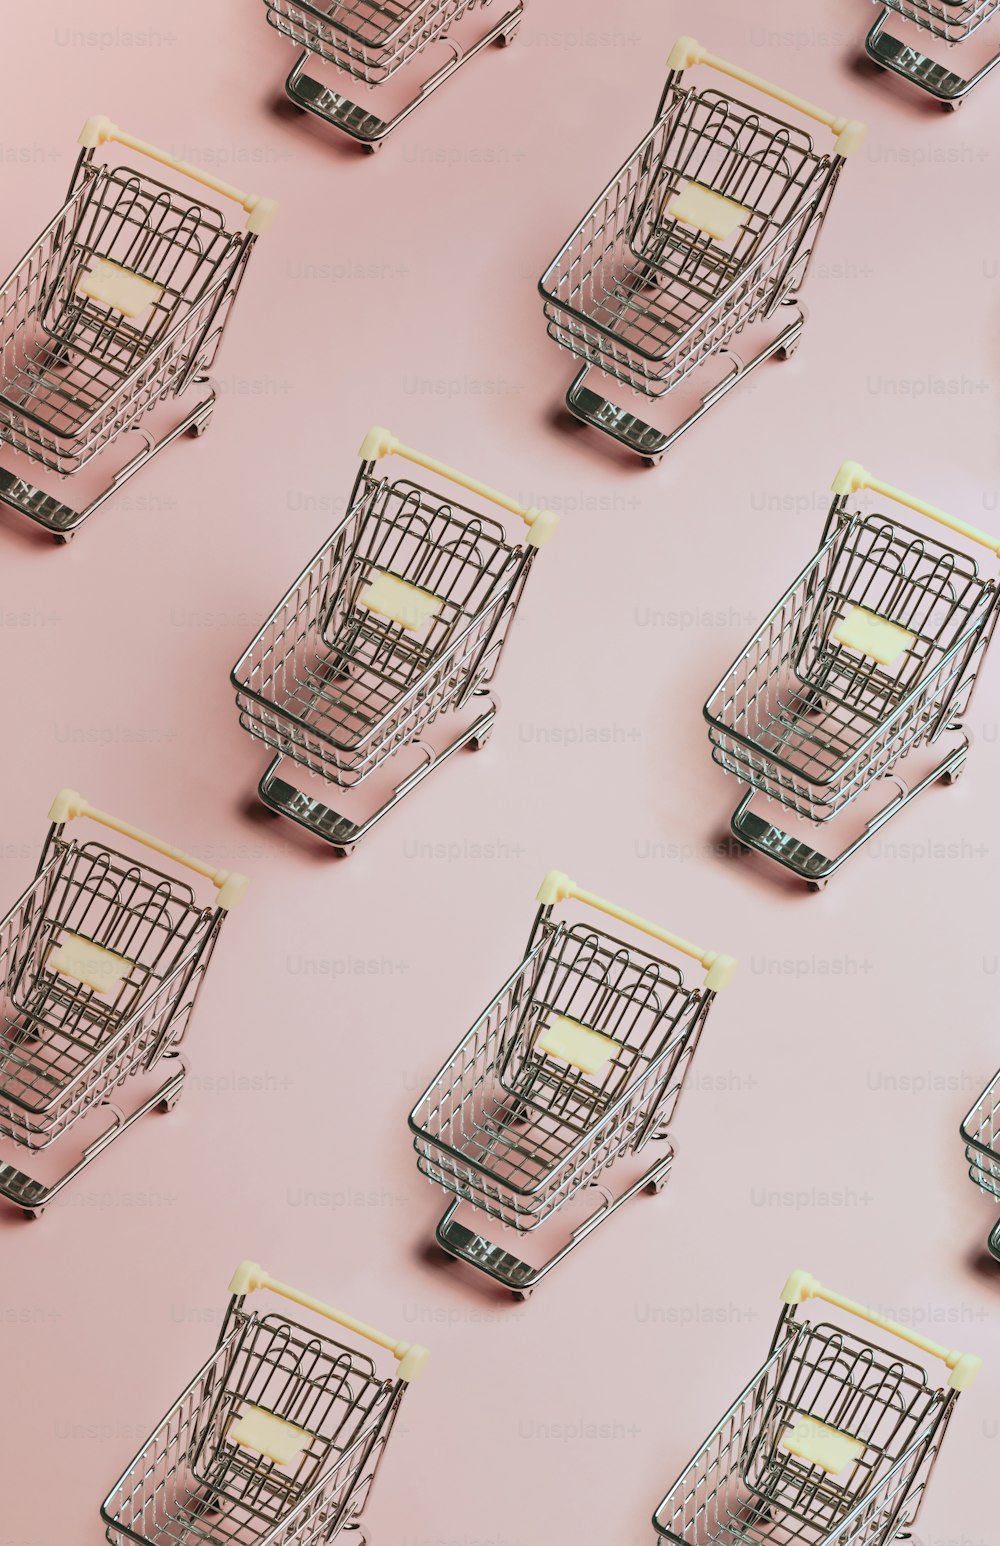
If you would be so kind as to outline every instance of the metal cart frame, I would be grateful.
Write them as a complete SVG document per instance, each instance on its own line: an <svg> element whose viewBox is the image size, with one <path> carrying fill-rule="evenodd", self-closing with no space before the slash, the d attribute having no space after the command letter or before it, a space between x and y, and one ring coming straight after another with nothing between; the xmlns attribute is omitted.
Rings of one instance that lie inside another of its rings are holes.
<svg viewBox="0 0 1000 1546"><path fill-rule="evenodd" d="M793 1272L782 1293L783 1306L767 1361L708 1437L652 1516L659 1546L758 1546L762 1541L810 1546L881 1546L908 1537L960 1393L974 1385L982 1366L980 1358L948 1349L820 1285L808 1272ZM810 1299L818 1299L944 1362L951 1373L946 1387L934 1388L921 1366L837 1324L813 1322L796 1313Z"/></svg>
<svg viewBox="0 0 1000 1546"><path fill-rule="evenodd" d="M958 46L1000 13L1000 0L888 0L875 0L880 14L866 37L865 49L868 57L882 69L888 70L922 90L947 110L956 111L976 86L1000 64L1000 51L967 78L885 30L894 16L904 19L951 46Z"/></svg>
<svg viewBox="0 0 1000 1546"><path fill-rule="evenodd" d="M369 153L380 150L387 136L453 74L491 44L507 45L513 41L523 14L523 0L518 0L474 42L462 47L450 37L448 29L471 12L488 7L492 0L341 0L334 4L313 3L309 0L264 0L269 24L303 50L285 82L285 93L298 109L312 114L356 141ZM334 65L362 84L375 88L391 79L423 51L440 44L449 54L423 81L412 97L386 118L305 73L313 57Z"/></svg>
<svg viewBox="0 0 1000 1546"><path fill-rule="evenodd" d="M347 1529L358 1546L365 1546L362 1515L408 1386L422 1373L429 1356L426 1348L393 1338L270 1276L255 1262L243 1261L229 1285L231 1297L214 1354L185 1389L109 1493L100 1511L111 1546L175 1546L179 1539L205 1546L306 1546L335 1540ZM289 1318L248 1309L246 1298L260 1289L278 1295L391 1353L398 1365L392 1378L381 1377L369 1355Z"/></svg>
<svg viewBox="0 0 1000 1546"><path fill-rule="evenodd" d="M206 431L216 399L208 375L257 237L269 228L278 209L275 201L244 192L124 132L103 116L87 121L78 139L81 146L65 203L0 288L0 447L22 454L32 465L70 479L103 457L110 472L112 449L132 433L140 446L81 509L61 500L8 466L0 466L0 502L64 541L159 452L187 431L198 436ZM227 229L220 211L142 172L95 161L96 150L112 141L240 204L249 214L244 232ZM159 439L144 426L148 413L167 398L189 399L196 400Z"/></svg>
<svg viewBox="0 0 1000 1546"><path fill-rule="evenodd" d="M373 428L362 443L360 467L345 516L260 629L235 666L231 675L243 727L275 753L257 790L263 803L345 854L429 774L463 746L484 747L498 710L490 689L538 548L548 542L559 520L552 512L531 508L399 442L388 430ZM342 790L356 789L392 757L406 748L417 748L422 760L375 809L354 821L278 776L286 758ZM397 455L521 519L529 529L523 542L512 541L496 518L412 480L380 478L376 464L387 455ZM443 749L435 750L421 739L436 719L468 705L479 711Z"/></svg>
<svg viewBox="0 0 1000 1546"><path fill-rule="evenodd" d="M171 1110L179 1099L186 1071L178 1052L227 912L241 901L249 883L243 875L215 868L94 807L72 789L59 793L48 814L51 824L33 881L0 923L0 1136L32 1155L52 1147L96 1108L107 1109L110 1123L54 1181L44 1184L13 1163L0 1163L0 1195L34 1218L96 1157L150 1109ZM85 817L211 880L218 893L214 907L200 907L190 887L99 842L81 842L66 835L69 822ZM117 1095L134 1075L145 1074L161 1064L168 1074L158 1089L129 1104Z"/></svg>
<svg viewBox="0 0 1000 1546"><path fill-rule="evenodd" d="M848 502L856 492L868 489L1000 555L1000 542L988 534L872 476L857 463L846 462L833 482L834 499L819 549L715 688L704 708L714 761L750 787L732 818L732 832L744 846L772 858L817 890L888 821L936 781L955 782L964 770L971 742L963 724L997 620L1000 589L963 550L918 533L894 517L851 510ZM852 842L830 857L750 809L758 792L816 826L833 820L879 779L894 785L894 793ZM934 768L908 786L898 768L907 755L948 735L950 748ZM877 631L874 646L843 631L851 619ZM887 644L898 653L891 659L878 653Z"/></svg>
<svg viewBox="0 0 1000 1546"><path fill-rule="evenodd" d="M863 144L865 125L828 112L708 52L692 38L682 37L673 48L655 123L564 244L539 282L550 337L584 361L565 398L570 413L650 463L658 462L683 433L763 361L775 354L787 359L797 347L806 316L797 299L846 158ZM651 400L665 397L719 353L730 356L731 369L674 428L664 432L586 385L592 368ZM809 135L735 97L689 86L684 72L701 63L822 124L837 137L832 153L819 153ZM736 339L750 323L776 318L770 338L745 360L736 352Z"/></svg>
<svg viewBox="0 0 1000 1546"><path fill-rule="evenodd" d="M961 1133L970 1167L970 1177L985 1193L995 1200L1000 1200L1000 1070L961 1124ZM1000 1262L1000 1220L990 1234L988 1245L991 1254Z"/></svg>
<svg viewBox="0 0 1000 1546"><path fill-rule="evenodd" d="M642 1189L660 1192L671 1172L675 1150L667 1132L716 992L727 986L737 966L734 958L701 948L580 887L561 872L552 871L538 892L538 910L521 964L494 997L414 1107L408 1122L421 1173L456 1197L436 1228L437 1243L448 1255L472 1265L522 1299L588 1235ZM463 1202L521 1234L541 1228L584 1188L596 1188L601 1200L593 1212L541 1266L535 1266L462 1224L455 1216ZM703 987L687 988L676 965L589 925L554 920L553 907L569 899L601 912L696 960L707 972ZM640 1153L651 1142L657 1155L651 1167L622 1191L608 1173L619 1158Z"/></svg>

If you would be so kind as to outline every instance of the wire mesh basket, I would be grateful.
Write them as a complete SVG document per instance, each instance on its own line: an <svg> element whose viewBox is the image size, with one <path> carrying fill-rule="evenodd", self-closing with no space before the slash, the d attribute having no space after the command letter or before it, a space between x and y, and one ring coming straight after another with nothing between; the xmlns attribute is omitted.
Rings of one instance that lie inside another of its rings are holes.
<svg viewBox="0 0 1000 1546"><path fill-rule="evenodd" d="M264 803L346 853L401 799L461 745L484 746L497 712L488 692L538 547L549 541L558 519L550 512L529 508L402 444L382 429L372 429L361 448L361 465L344 519L275 609L234 667L232 675L242 727L276 753L258 788ZM394 757L412 749L418 764L377 807L356 821L277 777L285 758L343 792L356 789ZM389 480L376 474L376 461L391 453L406 459L477 496L476 508L410 479ZM476 713L444 748L433 752L423 739L438 720L468 706ZM508 509L528 525L527 537L519 543L508 537L502 524L479 508L483 503Z"/></svg>
<svg viewBox="0 0 1000 1546"><path fill-rule="evenodd" d="M1000 1072L998 1072L967 1116L961 1129L972 1180L990 1197L1000 1201ZM989 1237L989 1250L1000 1261L1000 1221Z"/></svg>
<svg viewBox="0 0 1000 1546"><path fill-rule="evenodd" d="M248 1260L236 1270L216 1351L178 1398L102 1504L102 1517L111 1546L180 1546L300 1546L336 1540L345 1529L359 1546L365 1546L361 1517L405 1393L427 1364L427 1349L394 1339L273 1278ZM351 1342L341 1341L281 1314L251 1311L246 1298L259 1289L281 1296L350 1332ZM392 1376L380 1375L372 1358L353 1345L361 1339L391 1352L398 1364Z"/></svg>
<svg viewBox="0 0 1000 1546"><path fill-rule="evenodd" d="M722 396L771 354L792 355L805 320L796 302L846 157L863 143L864 125L829 113L707 52L691 38L680 38L670 55L668 76L654 124L563 245L539 283L550 337L584 362L566 397L571 413L653 463ZM670 431L657 428L585 385L591 368L645 399L661 399L720 354L729 356L730 372L706 390L698 406ZM837 138L832 151L819 150L805 131L719 90L697 90L686 82L686 70L703 63L833 130ZM735 341L749 324L778 319L745 361L735 353Z"/></svg>
<svg viewBox="0 0 1000 1546"><path fill-rule="evenodd" d="M264 0L269 24L303 51L286 80L286 94L295 104L343 132L371 152L380 149L387 135L454 73L492 43L509 44L516 34L524 9L520 0L472 37L461 36L461 23L485 11L492 0L347 0L314 4L311 0ZM374 91L371 106L356 102L305 72L314 59L333 66L341 75ZM379 102L378 89L413 67L416 74L422 58L428 64L391 108Z"/></svg>
<svg viewBox="0 0 1000 1546"><path fill-rule="evenodd" d="M880 14L866 37L866 52L874 62L921 89L948 110L958 110L971 91L1000 63L1000 51L964 75L914 46L919 33L950 46L965 44L1000 12L1000 0L883 0L875 0ZM911 24L915 30L913 42L897 38L886 30L894 17Z"/></svg>
<svg viewBox="0 0 1000 1546"><path fill-rule="evenodd" d="M667 1130L716 992L729 983L737 963L730 957L704 950L579 887L560 872L550 872L539 893L539 908L522 962L481 1015L413 1109L409 1122L420 1171L455 1198L437 1228L437 1242L450 1255L471 1263L522 1298L595 1227L643 1188L660 1191L670 1173L674 1152ZM541 1228L586 1187L599 1189L598 1211L541 1265L532 1265L465 1226L455 1216L462 1202L521 1236ZM575 899L697 960L708 972L702 987L688 987L676 965L587 924L555 920L554 906ZM621 1157L640 1153L652 1143L655 1163L623 1189L609 1173Z"/></svg>
<svg viewBox="0 0 1000 1546"><path fill-rule="evenodd" d="M99 1136L53 1182L37 1180L12 1163L0 1163L0 1194L34 1217L102 1150L155 1105L170 1110L179 1097L186 1073L177 1053L226 915L245 895L247 880L234 872L216 869L97 809L72 790L62 790L50 810L50 830L32 883L0 922L0 1136L29 1158L56 1145L88 1114L105 1107L108 1120ZM67 834L68 823L84 816L211 879L219 894L213 907L200 906L189 886L98 841L77 841ZM125 1111L116 1104L116 1093L135 1076L148 1073L163 1061L166 1082Z"/></svg>
<svg viewBox="0 0 1000 1546"><path fill-rule="evenodd" d="M77 509L27 480L15 466L0 466L0 501L64 540L159 451L186 431L201 435L210 421L215 398L207 377L257 236L269 227L278 206L271 200L244 193L121 131L106 118L92 118L80 134L81 149L65 203L0 288L0 450L22 453L34 478L40 468L70 479L101 459L101 488ZM97 163L96 150L112 141L240 203L249 215L245 231L230 230L218 210L130 166ZM150 434L145 420L161 401L190 394L197 400L166 433ZM138 448L111 471L111 460L133 430Z"/></svg>
<svg viewBox="0 0 1000 1546"><path fill-rule="evenodd" d="M783 1308L767 1360L703 1444L658 1507L653 1520L660 1546L879 1546L908 1536L959 1395L974 1384L982 1363L977 1357L952 1351L825 1288L806 1273L795 1272L783 1289ZM814 1322L795 1312L808 1299L819 1299L944 1362L951 1372L946 1387L934 1386L921 1366L839 1324Z"/></svg>
<svg viewBox="0 0 1000 1546"><path fill-rule="evenodd" d="M743 844L771 857L816 888L912 799L939 779L954 782L964 769L970 744L962 726L996 624L998 587L961 548L914 531L895 516L849 509L852 494L866 488L999 553L995 538L875 478L856 463L845 463L833 485L835 496L819 550L765 620L709 698L705 710L714 761L750 788L731 821L733 832ZM881 780L888 780L894 793L851 842L830 858L749 809L756 792L813 826L832 821ZM944 738L948 749L940 762L907 785L899 768L904 759Z"/></svg>

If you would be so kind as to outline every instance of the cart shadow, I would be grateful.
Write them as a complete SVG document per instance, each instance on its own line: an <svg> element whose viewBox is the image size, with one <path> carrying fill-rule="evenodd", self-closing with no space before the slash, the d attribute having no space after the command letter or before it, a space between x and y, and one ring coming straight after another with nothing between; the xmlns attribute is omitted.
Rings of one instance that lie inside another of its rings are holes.
<svg viewBox="0 0 1000 1546"><path fill-rule="evenodd" d="M986 1246L977 1245L969 1249L966 1259L968 1267L980 1284L992 1288L995 1292L1000 1283L1000 1264Z"/></svg>
<svg viewBox="0 0 1000 1546"><path fill-rule="evenodd" d="M651 476L651 469L632 451L578 419L561 402L548 405L543 414L544 422L557 434L572 437L577 447L586 454L595 466L606 469L611 463L619 472L627 471L638 477Z"/></svg>
<svg viewBox="0 0 1000 1546"><path fill-rule="evenodd" d="M363 163L373 159L363 146L345 137L312 113L292 102L283 91L277 91L269 98L265 105L271 119L282 126L294 126L296 130L313 143L342 162L353 163Z"/></svg>
<svg viewBox="0 0 1000 1546"><path fill-rule="evenodd" d="M749 852L728 827L716 828L709 838L712 861L730 873L738 872L748 879L750 883L763 891L778 890L787 895L802 895L806 890L804 882L799 878L763 855Z"/></svg>

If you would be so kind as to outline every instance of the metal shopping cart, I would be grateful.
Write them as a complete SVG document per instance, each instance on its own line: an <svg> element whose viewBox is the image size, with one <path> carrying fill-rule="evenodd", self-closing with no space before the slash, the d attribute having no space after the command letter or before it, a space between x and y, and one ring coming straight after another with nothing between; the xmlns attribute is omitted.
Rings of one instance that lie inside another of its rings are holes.
<svg viewBox="0 0 1000 1546"><path fill-rule="evenodd" d="M0 502L33 520L64 541L151 458L185 431L201 435L210 421L215 396L207 377L257 236L269 228L277 208L274 201L243 192L118 129L105 117L88 119L79 138L81 149L65 203L0 288L0 446L6 465L0 467ZM229 230L220 211L130 166L97 163L94 152L111 141L241 204L249 215L245 231ZM79 480L92 464L100 473L81 507L76 509L34 483L40 469ZM148 417L168 397L186 400L181 420L151 430ZM10 453L21 453L28 461L19 471Z"/></svg>
<svg viewBox="0 0 1000 1546"><path fill-rule="evenodd" d="M242 899L248 884L244 876L213 867L97 809L72 790L62 790L49 811L50 828L33 882L0 922L0 1137L33 1157L68 1137L69 1130L97 1112L108 1119L95 1137L91 1128L83 1152L52 1180L37 1180L0 1155L0 1194L34 1217L98 1154L152 1108L172 1109L180 1095L186 1073L178 1052L226 913ZM213 907L200 906L187 885L99 841L71 839L67 824L83 816L210 879L219 892ZM137 1081L159 1065L167 1078L124 1110L115 1094L134 1076Z"/></svg>
<svg viewBox="0 0 1000 1546"><path fill-rule="evenodd" d="M321 118L373 152L380 149L386 136L458 69L492 43L510 44L523 14L523 0L518 0L484 31L469 37L461 36L462 22L487 8L492 0L333 0L320 0L264 0L269 24L303 50L286 81L286 94L296 106ZM372 106L358 104L304 72L314 57L327 63L368 88L380 88L399 77L410 76L410 89L391 109L382 103L385 118ZM429 73L419 70L420 60L430 54L442 60Z"/></svg>
<svg viewBox="0 0 1000 1546"><path fill-rule="evenodd" d="M336 1540L345 1528L363 1546L362 1513L408 1385L424 1370L427 1349L392 1338L271 1277L255 1263L246 1261L235 1272L217 1349L178 1398L102 1504L102 1517L111 1546L135 1542L158 1546L300 1546ZM263 1288L390 1352L398 1362L393 1376L380 1375L371 1356L276 1312L262 1314L247 1307L247 1296Z"/></svg>
<svg viewBox="0 0 1000 1546"><path fill-rule="evenodd" d="M884 1546L908 1536L960 1392L973 1386L982 1364L977 1357L952 1351L825 1288L805 1272L795 1272L782 1291L783 1307L767 1360L703 1444L656 1510L653 1520L661 1546L763 1546ZM947 1387L934 1387L923 1367L842 1326L798 1317L799 1306L816 1298L943 1361L951 1372Z"/></svg>
<svg viewBox="0 0 1000 1546"><path fill-rule="evenodd" d="M657 1193L666 1183L675 1156L667 1131L716 992L728 985L737 966L734 958L702 949L581 888L560 872L549 872L538 894L539 907L522 962L488 1005L415 1106L409 1119L419 1170L455 1198L437 1227L436 1239L446 1253L473 1265L523 1299L581 1240L644 1187ZM596 1208L541 1265L533 1265L463 1225L455 1216L463 1203L523 1236L545 1225L584 1188L596 1188L601 1198ZM707 973L702 987L686 986L678 966L588 924L554 919L554 906L569 899L599 911L697 960ZM653 1164L615 1193L605 1183L616 1162L641 1154L651 1144Z"/></svg>
<svg viewBox="0 0 1000 1546"><path fill-rule="evenodd" d="M406 794L462 745L484 746L498 711L488 692L538 547L549 540L559 519L551 512L527 507L394 439L385 429L373 428L361 444L361 463L345 517L266 621L232 671L242 727L277 753L258 786L262 802L346 853ZM357 788L394 757L412 749L418 762L375 809L355 821L277 777L285 757L343 792ZM375 463L393 453L520 517L529 529L522 543L511 541L497 519L409 479L378 477ZM437 719L468 706L478 711L443 749L434 750L423 740Z"/></svg>
<svg viewBox="0 0 1000 1546"><path fill-rule="evenodd" d="M864 125L829 113L707 52L685 36L673 48L655 123L565 243L539 282L550 337L585 363L566 394L570 412L652 463L657 460L734 385L773 353L788 358L797 346L805 318L797 298L846 157L862 145ZM648 399L662 399L719 353L729 355L731 369L672 430L660 430L586 386L591 367ZM808 134L731 95L687 85L685 70L703 63L831 129L837 137L832 153L818 150ZM748 324L778 319L744 362L733 345Z"/></svg>
<svg viewBox="0 0 1000 1546"><path fill-rule="evenodd" d="M885 30L894 15L912 24L924 33L951 46L965 44L1000 12L1000 0L883 0L875 0L881 13L866 37L866 50L869 57L882 68L890 70L925 91L950 111L958 110L969 93L1000 63L1000 51L966 77L936 61L908 42L899 40Z"/></svg>
<svg viewBox="0 0 1000 1546"><path fill-rule="evenodd" d="M963 1122L961 1131L966 1150L972 1180L994 1199L1000 1199L1000 1072L998 1072ZM1000 1221L989 1237L989 1250L1000 1261Z"/></svg>
<svg viewBox="0 0 1000 1546"><path fill-rule="evenodd" d="M875 478L856 463L844 463L832 485L835 496L818 551L771 612L713 692L705 708L714 761L750 787L732 818L732 830L741 843L771 857L817 889L888 820L939 778L953 783L963 771L970 743L962 724L997 621L998 582L981 574L974 560L951 544L914 531L895 516L849 508L853 494L866 488L1000 554L1000 543L983 532ZM833 820L881 779L896 791L833 858L749 809L757 791L812 826ZM944 739L948 750L909 786L898 770L903 759Z"/></svg>

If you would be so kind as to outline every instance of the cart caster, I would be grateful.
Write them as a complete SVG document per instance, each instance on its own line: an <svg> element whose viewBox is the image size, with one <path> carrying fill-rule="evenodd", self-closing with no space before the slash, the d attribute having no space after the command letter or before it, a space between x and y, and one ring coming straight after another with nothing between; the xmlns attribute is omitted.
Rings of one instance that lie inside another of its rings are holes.
<svg viewBox="0 0 1000 1546"><path fill-rule="evenodd" d="M799 346L800 340L800 335L788 343L781 346L776 352L779 359L784 360L788 360L792 358Z"/></svg>
<svg viewBox="0 0 1000 1546"><path fill-rule="evenodd" d="M172 1112L178 1103L182 1091L178 1089L177 1091L159 1101L157 1107L158 1111L165 1114Z"/></svg>
<svg viewBox="0 0 1000 1546"><path fill-rule="evenodd" d="M964 99L960 98L946 101L942 104L945 111L952 113L957 112L963 105ZM902 1540L904 1537L900 1537Z"/></svg>
<svg viewBox="0 0 1000 1546"><path fill-rule="evenodd" d="M335 855L340 858L345 859L351 856L354 852L357 845L353 843L345 845L336 845L334 849Z"/></svg>
<svg viewBox="0 0 1000 1546"><path fill-rule="evenodd" d="M533 1286L512 1290L512 1296L515 1301L526 1301L531 1297L534 1291Z"/></svg>
<svg viewBox="0 0 1000 1546"><path fill-rule="evenodd" d="M492 734L493 725L489 725L486 729L470 739L469 744L472 749L477 750L483 749L488 743Z"/></svg>
<svg viewBox="0 0 1000 1546"><path fill-rule="evenodd" d="M34 1208L27 1207L22 1210L26 1220L36 1220L41 1218L45 1211L45 1204Z"/></svg>
<svg viewBox="0 0 1000 1546"><path fill-rule="evenodd" d="M964 759L957 766L948 769L942 776L942 782L948 785L955 784L964 774L966 763Z"/></svg>
<svg viewBox="0 0 1000 1546"><path fill-rule="evenodd" d="M510 29L500 34L497 39L498 46L503 47L509 46L514 40L517 34L519 22Z"/></svg>
<svg viewBox="0 0 1000 1546"><path fill-rule="evenodd" d="M211 414L207 417L192 424L189 429L188 433L193 438L201 438L207 431L211 422Z"/></svg>
<svg viewBox="0 0 1000 1546"><path fill-rule="evenodd" d="M656 467L663 461L663 452L658 455L642 457L643 462L646 467Z"/></svg>
<svg viewBox="0 0 1000 1546"><path fill-rule="evenodd" d="M364 149L367 154L372 155L376 154L381 151L384 141L380 139L378 140L364 142Z"/></svg>
<svg viewBox="0 0 1000 1546"><path fill-rule="evenodd" d="M661 1177L661 1178L649 1181L645 1189L649 1195L658 1195L665 1189L667 1182L667 1177Z"/></svg>
<svg viewBox="0 0 1000 1546"><path fill-rule="evenodd" d="M807 882L807 886L810 892L819 892L825 889L829 883L829 877L824 877L819 879L812 879Z"/></svg>
<svg viewBox="0 0 1000 1546"><path fill-rule="evenodd" d="M76 533L54 533L53 538L56 545L68 545Z"/></svg>

